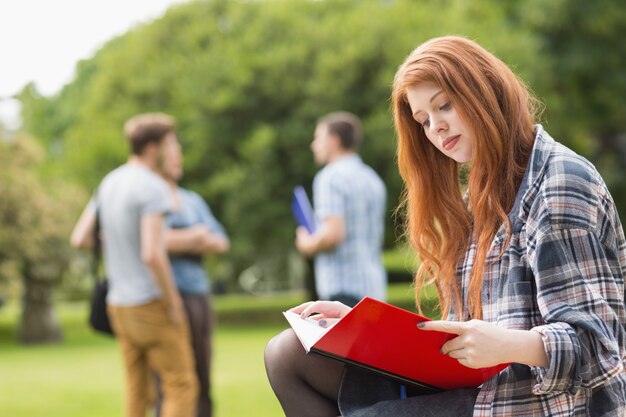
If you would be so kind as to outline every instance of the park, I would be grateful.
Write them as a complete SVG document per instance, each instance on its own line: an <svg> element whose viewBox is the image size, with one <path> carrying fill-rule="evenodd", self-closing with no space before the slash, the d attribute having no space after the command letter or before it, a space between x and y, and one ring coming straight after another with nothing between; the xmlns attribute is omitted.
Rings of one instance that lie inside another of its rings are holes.
<svg viewBox="0 0 626 417"><path fill-rule="evenodd" d="M540 122L556 139L589 160L602 175L623 219L626 209L626 81L623 70L626 65L626 11L619 0L582 1L410 0L383 1L333 0L254 1L206 0L177 3L159 18L141 24L105 43L93 56L77 63L75 77L56 94L43 95L34 84L23 85L15 97L21 104L21 125L15 129L0 124L0 389L0 414L24 417L53 416L83 416L106 417L120 415L123 401L123 372L116 340L93 332L86 323L93 281L90 254L69 247L71 229L105 173L124 163L127 153L120 126L133 114L162 111L176 117L177 130L185 157L183 185L201 195L228 232L232 247L227 255L206 257L203 265L211 277L217 319L212 385L217 417L281 415L281 409L268 384L262 354L269 339L287 326L281 312L311 297L312 266L294 249L294 221L289 207L293 188L301 184L309 193L317 168L309 150L317 117L328 112L345 109L361 116L365 134L362 156L388 186L383 262L390 277L389 303L415 312L415 294L411 282L420 262L407 243L403 214L395 211L406 192L398 170L390 97L395 70L417 44L430 37L454 34L474 39L513 68L538 97L544 108ZM418 295L428 317L440 317L434 287ZM458 176L467 185L468 172L461 166Z"/></svg>

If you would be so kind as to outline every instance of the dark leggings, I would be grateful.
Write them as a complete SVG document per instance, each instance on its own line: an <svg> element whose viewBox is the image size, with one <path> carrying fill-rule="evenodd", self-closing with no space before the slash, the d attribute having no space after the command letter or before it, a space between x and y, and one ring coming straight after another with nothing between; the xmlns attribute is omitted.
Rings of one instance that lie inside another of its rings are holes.
<svg viewBox="0 0 626 417"><path fill-rule="evenodd" d="M427 395L409 387L409 398L400 400L400 383L384 379L353 367L346 367L340 362L313 354L307 354L293 331L289 328L271 339L265 350L265 365L270 384L282 407L286 417L335 417L340 415L339 403L344 417L358 417L391 416L396 417L421 416L460 417L471 416L478 389L457 390Z"/></svg>
<svg viewBox="0 0 626 417"><path fill-rule="evenodd" d="M293 331L289 328L270 340L265 351L265 366L270 384L282 407L286 417L334 417L339 415L338 403L338 395L344 366L339 362L316 355L307 355L303 347Z"/></svg>

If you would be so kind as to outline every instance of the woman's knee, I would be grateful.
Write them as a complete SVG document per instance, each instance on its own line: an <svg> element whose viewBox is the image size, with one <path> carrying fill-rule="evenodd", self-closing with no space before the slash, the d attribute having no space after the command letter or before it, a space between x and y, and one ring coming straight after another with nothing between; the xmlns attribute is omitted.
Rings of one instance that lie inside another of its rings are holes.
<svg viewBox="0 0 626 417"><path fill-rule="evenodd" d="M281 372L289 371L293 366L295 357L306 354L304 350L293 330L288 329L273 337L266 345L264 356L266 370L269 376L276 371Z"/></svg>

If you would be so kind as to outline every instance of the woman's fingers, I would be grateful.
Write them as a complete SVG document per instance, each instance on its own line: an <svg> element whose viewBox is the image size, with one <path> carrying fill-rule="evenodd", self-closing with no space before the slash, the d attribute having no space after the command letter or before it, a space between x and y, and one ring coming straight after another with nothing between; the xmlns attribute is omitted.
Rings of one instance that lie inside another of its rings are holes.
<svg viewBox="0 0 626 417"><path fill-rule="evenodd" d="M304 318L311 316L314 312L325 318L340 318L346 315L351 309L351 308L339 302L333 301L316 301L304 303L291 309L294 313L299 314Z"/></svg>
<svg viewBox="0 0 626 417"><path fill-rule="evenodd" d="M309 302L304 303L292 308L291 307L291 311L297 314L300 314L305 308L314 303L313 301L309 301Z"/></svg>

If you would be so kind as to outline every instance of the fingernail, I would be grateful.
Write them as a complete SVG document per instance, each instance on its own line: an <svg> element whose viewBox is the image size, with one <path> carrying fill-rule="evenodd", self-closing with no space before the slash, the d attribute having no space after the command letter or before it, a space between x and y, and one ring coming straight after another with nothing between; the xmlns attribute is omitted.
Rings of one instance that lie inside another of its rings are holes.
<svg viewBox="0 0 626 417"><path fill-rule="evenodd" d="M417 322L417 327L419 328L423 328L424 326L424 322L419 322L418 324Z"/></svg>
<svg viewBox="0 0 626 417"><path fill-rule="evenodd" d="M323 319L320 319L318 322L319 326L325 328L327 325L327 321Z"/></svg>

